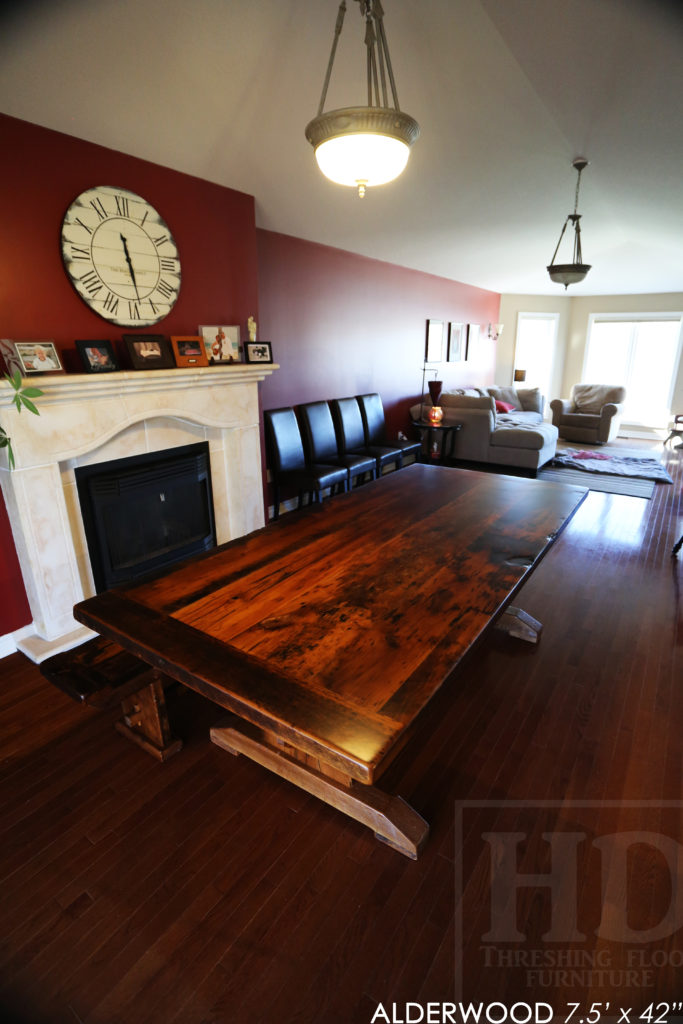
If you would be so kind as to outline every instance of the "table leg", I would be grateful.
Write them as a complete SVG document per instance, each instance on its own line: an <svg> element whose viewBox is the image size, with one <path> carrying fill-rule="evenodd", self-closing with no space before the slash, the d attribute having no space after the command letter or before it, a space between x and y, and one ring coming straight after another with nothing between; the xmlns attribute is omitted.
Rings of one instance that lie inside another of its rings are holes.
<svg viewBox="0 0 683 1024"><path fill-rule="evenodd" d="M162 681L162 673L152 669L150 681L147 686L122 701L123 718L116 723L116 729L125 736L161 761L165 761L182 748L182 741L173 737L170 726Z"/></svg>
<svg viewBox="0 0 683 1024"><path fill-rule="evenodd" d="M324 763L264 732L235 716L229 716L211 729L211 741L235 755L243 754L253 760L372 829L376 837L413 860L417 858L428 836L429 826L402 798L385 793L373 786L358 783L332 768L327 769Z"/></svg>
<svg viewBox="0 0 683 1024"><path fill-rule="evenodd" d="M538 643L543 628L542 623L531 616L522 609L515 606L508 606L496 623L496 627L514 637L533 643Z"/></svg>

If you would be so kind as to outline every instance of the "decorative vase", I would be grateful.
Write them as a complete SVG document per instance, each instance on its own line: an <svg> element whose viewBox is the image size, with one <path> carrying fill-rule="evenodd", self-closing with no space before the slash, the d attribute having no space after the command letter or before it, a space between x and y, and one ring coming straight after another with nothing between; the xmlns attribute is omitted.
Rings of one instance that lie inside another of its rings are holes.
<svg viewBox="0 0 683 1024"><path fill-rule="evenodd" d="M427 382L433 407L438 405L442 391L443 381L437 380Z"/></svg>
<svg viewBox="0 0 683 1024"><path fill-rule="evenodd" d="M443 416L443 408L437 405L435 405L428 409L428 415L430 423L437 425L441 423Z"/></svg>

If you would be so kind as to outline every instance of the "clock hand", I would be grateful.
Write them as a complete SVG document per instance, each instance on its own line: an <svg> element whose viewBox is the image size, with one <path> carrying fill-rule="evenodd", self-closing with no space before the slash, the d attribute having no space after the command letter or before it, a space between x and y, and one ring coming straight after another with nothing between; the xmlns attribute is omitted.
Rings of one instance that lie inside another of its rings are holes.
<svg viewBox="0 0 683 1024"><path fill-rule="evenodd" d="M120 237L122 241L124 250L125 257L138 301L140 301L135 275L133 268L132 263L127 245L127 241L121 232Z"/></svg>

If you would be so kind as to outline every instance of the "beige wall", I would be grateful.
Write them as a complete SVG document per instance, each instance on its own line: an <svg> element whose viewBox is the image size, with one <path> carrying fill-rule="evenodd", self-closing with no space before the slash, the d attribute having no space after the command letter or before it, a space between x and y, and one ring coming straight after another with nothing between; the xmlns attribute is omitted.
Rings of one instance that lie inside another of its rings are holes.
<svg viewBox="0 0 683 1024"><path fill-rule="evenodd" d="M675 293L576 297L561 295L553 296L502 295L499 320L506 326L498 342L496 368L496 382L511 383L518 312L546 312L559 314L557 358L553 378L556 389L548 398L569 396L573 384L581 381L590 314L682 312L683 308L683 292ZM674 388L672 411L683 412L683 359L681 359Z"/></svg>

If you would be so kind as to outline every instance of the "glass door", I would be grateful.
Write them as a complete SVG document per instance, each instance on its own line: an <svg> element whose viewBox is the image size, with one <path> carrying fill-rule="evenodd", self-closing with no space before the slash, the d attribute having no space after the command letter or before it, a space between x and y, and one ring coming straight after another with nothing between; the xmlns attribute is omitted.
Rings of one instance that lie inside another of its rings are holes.
<svg viewBox="0 0 683 1024"><path fill-rule="evenodd" d="M673 388L680 356L681 338L681 316L636 319L606 318L593 316L589 324L589 335L584 365L583 382L622 385L627 389L623 418L626 422L656 429L665 428L670 417Z"/></svg>

